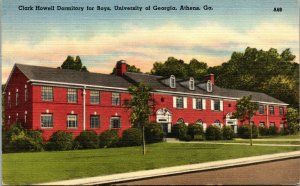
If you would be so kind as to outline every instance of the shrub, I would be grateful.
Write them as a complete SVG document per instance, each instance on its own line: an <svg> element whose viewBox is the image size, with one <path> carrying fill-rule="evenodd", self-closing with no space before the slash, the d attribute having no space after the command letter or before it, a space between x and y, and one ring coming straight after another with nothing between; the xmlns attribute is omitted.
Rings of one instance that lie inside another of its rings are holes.
<svg viewBox="0 0 300 186"><path fill-rule="evenodd" d="M78 145L78 149L91 149L98 148L99 144L99 140L97 135L95 131L88 130L86 131L82 131L79 136L76 137L75 140L76 141Z"/></svg>
<svg viewBox="0 0 300 186"><path fill-rule="evenodd" d="M227 127L223 127L222 130L223 139L228 140L229 140L233 139L235 135L233 129L229 126L225 126Z"/></svg>
<svg viewBox="0 0 300 186"><path fill-rule="evenodd" d="M250 128L249 124L245 124L241 126L238 129L238 133L239 137L244 138L250 138ZM257 138L258 136L258 130L256 126L254 125L252 125L252 138Z"/></svg>
<svg viewBox="0 0 300 186"><path fill-rule="evenodd" d="M268 130L268 134L271 135L277 135L278 133L278 128L275 126L270 126Z"/></svg>
<svg viewBox="0 0 300 186"><path fill-rule="evenodd" d="M300 123L295 123L297 122L293 123L288 123L288 129L290 134L297 134L299 131L299 127L300 129L299 124Z"/></svg>
<svg viewBox="0 0 300 186"><path fill-rule="evenodd" d="M37 131L27 130L22 127L20 123L19 123L12 125L9 129L5 131L4 135L4 139L3 144L4 142L3 148L3 152L25 152L42 151L43 149L43 142L42 135L40 131Z"/></svg>
<svg viewBox="0 0 300 186"><path fill-rule="evenodd" d="M203 133L202 135L194 135L194 136L193 140L196 141L203 141L204 139Z"/></svg>
<svg viewBox="0 0 300 186"><path fill-rule="evenodd" d="M203 135L203 126L198 124L190 124L192 125L188 125L187 132L187 134L191 136L193 140L195 137L195 135Z"/></svg>
<svg viewBox="0 0 300 186"><path fill-rule="evenodd" d="M186 139L187 131L187 126L183 123L179 123L181 124L177 124L173 125L172 129L172 133L174 137L179 139L180 140L184 140Z"/></svg>
<svg viewBox="0 0 300 186"><path fill-rule="evenodd" d="M209 140L220 140L222 139L222 135L221 128L217 126L211 125L208 128L207 126L206 133L206 139Z"/></svg>
<svg viewBox="0 0 300 186"><path fill-rule="evenodd" d="M46 149L49 150L68 150L72 149L73 145L73 137L72 133L70 133L62 131L57 131L51 136L47 144L46 145Z"/></svg>
<svg viewBox="0 0 300 186"><path fill-rule="evenodd" d="M102 148L106 148L113 147L117 146L119 139L118 135L118 131L116 130L107 130L103 132L99 135L99 147Z"/></svg>
<svg viewBox="0 0 300 186"><path fill-rule="evenodd" d="M137 128L130 128L128 129L124 131L123 130L122 137L122 145L125 146L137 146L142 144L142 134L141 129Z"/></svg>
<svg viewBox="0 0 300 186"><path fill-rule="evenodd" d="M268 135L268 128L267 128L263 126L259 126L258 131L259 129L259 134L260 136L264 136Z"/></svg>
<svg viewBox="0 0 300 186"><path fill-rule="evenodd" d="M163 140L163 136L164 136L162 128L160 124L158 123L152 123L145 125L145 139L147 143L153 143L162 142Z"/></svg>

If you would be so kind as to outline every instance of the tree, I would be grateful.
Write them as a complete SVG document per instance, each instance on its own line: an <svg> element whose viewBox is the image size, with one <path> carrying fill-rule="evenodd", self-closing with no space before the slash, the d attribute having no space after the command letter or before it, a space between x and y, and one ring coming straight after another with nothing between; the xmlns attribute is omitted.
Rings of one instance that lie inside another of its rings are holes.
<svg viewBox="0 0 300 186"><path fill-rule="evenodd" d="M263 92L278 99L287 103L296 108L299 104L299 64L294 62L295 57L288 48L280 53L275 49L271 47L268 51L260 50L253 48L247 47L244 52L233 52L229 61L219 66L209 68L207 72L215 74L215 84L224 88Z"/></svg>
<svg viewBox="0 0 300 186"><path fill-rule="evenodd" d="M82 65L82 62L79 56L76 56L75 60L72 56L68 56L66 60L65 60L61 66L62 67L58 67L58 68L65 69L70 69L78 71L87 72L88 72L87 68L85 68L87 67Z"/></svg>
<svg viewBox="0 0 300 186"><path fill-rule="evenodd" d="M288 108L287 111L286 116L288 128L290 134L294 134L297 133L300 127L299 120L299 113L297 109L292 108Z"/></svg>
<svg viewBox="0 0 300 186"><path fill-rule="evenodd" d="M250 128L250 144L252 147L252 129L251 120L252 118L255 114L259 107L258 103L251 101L252 97L251 95L249 96L244 96L240 99L237 101L236 108L236 112L234 113L233 114L232 118L236 118L242 121L248 120Z"/></svg>
<svg viewBox="0 0 300 186"><path fill-rule="evenodd" d="M138 84L133 85L128 88L128 90L132 97L131 100L126 100L125 105L129 107L129 110L131 110L131 114L130 119L134 127L141 128L142 132L143 148L143 154L145 155L146 151L145 146L145 131L144 133L145 125L150 122L149 121L149 117L152 113L155 104L154 99L151 92L152 88L149 86L145 84L141 83L136 83Z"/></svg>
<svg viewBox="0 0 300 186"><path fill-rule="evenodd" d="M126 64L127 72L142 73L140 69L141 68L138 68L134 65L132 65ZM116 74L116 67L114 67L112 73L110 74Z"/></svg>
<svg viewBox="0 0 300 186"><path fill-rule="evenodd" d="M189 77L193 77L196 79L200 79L205 75L207 74L208 67L206 63L202 62L200 62L196 59L192 59L189 64L185 63L183 60L179 59L179 60L173 57L169 57L164 63L160 62L155 62L152 69L150 73L154 75L167 76L173 75L177 77L178 78L184 79L188 79Z"/></svg>

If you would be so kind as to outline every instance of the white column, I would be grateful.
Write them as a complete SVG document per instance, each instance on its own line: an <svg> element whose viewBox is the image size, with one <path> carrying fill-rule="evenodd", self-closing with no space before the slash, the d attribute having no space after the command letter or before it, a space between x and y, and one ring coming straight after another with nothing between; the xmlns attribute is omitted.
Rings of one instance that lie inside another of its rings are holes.
<svg viewBox="0 0 300 186"><path fill-rule="evenodd" d="M85 132L86 128L86 92L85 88L87 87L84 87L83 90L83 129Z"/></svg>

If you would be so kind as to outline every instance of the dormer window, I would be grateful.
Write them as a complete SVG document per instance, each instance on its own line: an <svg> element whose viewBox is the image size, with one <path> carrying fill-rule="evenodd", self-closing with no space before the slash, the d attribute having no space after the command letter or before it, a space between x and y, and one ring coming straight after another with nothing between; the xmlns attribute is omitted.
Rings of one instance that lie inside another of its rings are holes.
<svg viewBox="0 0 300 186"><path fill-rule="evenodd" d="M189 81L189 88L190 90L194 90L195 89L194 84L194 78L191 77Z"/></svg>
<svg viewBox="0 0 300 186"><path fill-rule="evenodd" d="M170 86L171 88L175 88L176 86L176 80L174 75L171 75L170 78Z"/></svg>
<svg viewBox="0 0 300 186"><path fill-rule="evenodd" d="M212 84L210 80L208 80L207 83L207 92L212 92Z"/></svg>

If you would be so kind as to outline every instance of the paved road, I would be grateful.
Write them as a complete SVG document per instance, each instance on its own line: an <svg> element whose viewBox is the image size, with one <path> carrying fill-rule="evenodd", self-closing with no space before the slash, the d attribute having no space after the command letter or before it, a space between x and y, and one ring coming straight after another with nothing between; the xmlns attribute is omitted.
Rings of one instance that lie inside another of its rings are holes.
<svg viewBox="0 0 300 186"><path fill-rule="evenodd" d="M295 159L290 159L271 162L251 165L238 167L221 169L208 171L188 173L184 174L161 177L153 178L122 183L116 185L204 185L208 184L237 185L290 185L295 185L300 182L300 158Z"/></svg>

